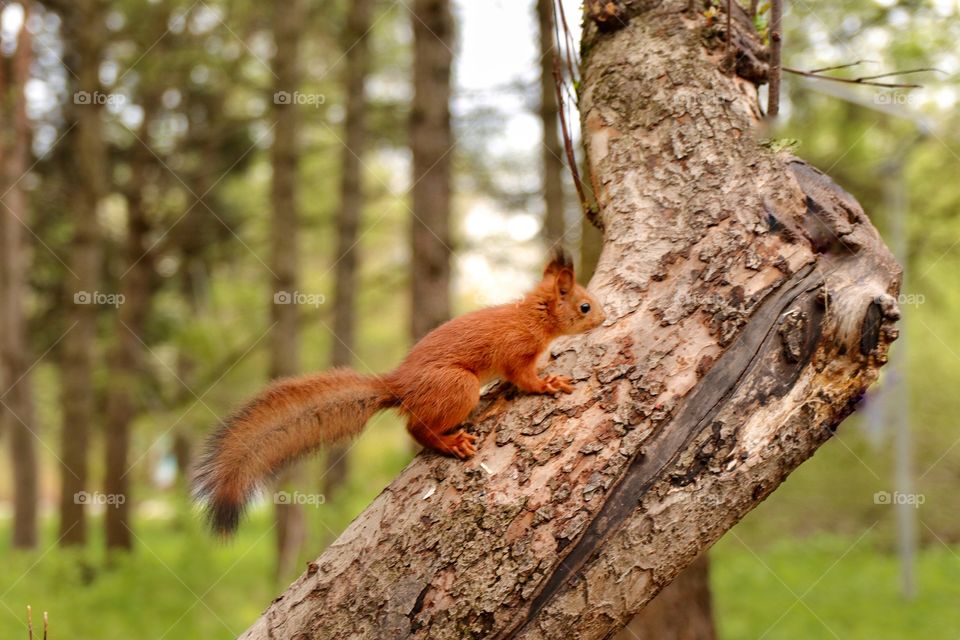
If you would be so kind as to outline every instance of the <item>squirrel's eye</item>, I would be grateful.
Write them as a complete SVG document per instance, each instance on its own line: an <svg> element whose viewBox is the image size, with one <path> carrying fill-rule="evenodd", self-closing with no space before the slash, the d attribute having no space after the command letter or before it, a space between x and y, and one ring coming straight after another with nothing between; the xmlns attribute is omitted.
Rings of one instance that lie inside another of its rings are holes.
<svg viewBox="0 0 960 640"><path fill-rule="evenodd" d="M581 304L579 308L581 312L581 313L585 314L589 312L591 308L590 304L586 302L581 303Z"/></svg>

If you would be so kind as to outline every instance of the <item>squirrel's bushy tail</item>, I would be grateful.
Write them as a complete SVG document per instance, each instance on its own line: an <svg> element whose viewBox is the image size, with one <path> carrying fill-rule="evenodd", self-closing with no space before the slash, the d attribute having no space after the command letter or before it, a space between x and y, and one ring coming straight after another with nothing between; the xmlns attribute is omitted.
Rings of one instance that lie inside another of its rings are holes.
<svg viewBox="0 0 960 640"><path fill-rule="evenodd" d="M194 477L194 497L203 503L208 522L215 533L226 535L233 533L249 501L259 488L288 464L321 446L358 435L374 413L397 404L386 384L378 377L364 376L348 369L337 369L327 372L278 380L232 415L210 436Z"/></svg>

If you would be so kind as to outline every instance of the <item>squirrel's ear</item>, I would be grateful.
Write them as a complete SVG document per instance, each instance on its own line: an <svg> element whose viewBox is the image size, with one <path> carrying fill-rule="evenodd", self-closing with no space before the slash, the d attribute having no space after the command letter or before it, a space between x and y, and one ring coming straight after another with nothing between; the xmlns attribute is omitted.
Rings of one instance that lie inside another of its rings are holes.
<svg viewBox="0 0 960 640"><path fill-rule="evenodd" d="M574 287L574 274L572 268L562 268L556 273L555 282L555 291L558 298L561 298L567 295Z"/></svg>
<svg viewBox="0 0 960 640"><path fill-rule="evenodd" d="M569 271L572 277L573 271L573 262L569 253L561 246L556 245L551 252L551 258L544 271L544 277L553 275L554 276L565 270Z"/></svg>

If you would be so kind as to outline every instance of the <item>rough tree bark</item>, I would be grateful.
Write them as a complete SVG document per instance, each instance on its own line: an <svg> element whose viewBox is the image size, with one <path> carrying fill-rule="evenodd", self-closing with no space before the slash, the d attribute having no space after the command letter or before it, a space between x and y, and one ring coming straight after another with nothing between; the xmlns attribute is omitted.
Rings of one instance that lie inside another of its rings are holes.
<svg viewBox="0 0 960 640"><path fill-rule="evenodd" d="M30 2L21 2L24 15L12 61L11 82L6 82L7 74L0 70L0 168L3 173L0 185L2 204L0 208L0 333L0 419L10 436L10 452L14 491L14 504L12 545L21 548L33 548L37 543L39 480L36 446L38 425L35 420L30 373L29 342L26 330L26 278L28 258L24 229L30 219L28 197L23 185L24 174L29 170L31 135L26 109L25 85L29 79L32 56L32 43L26 23L30 15Z"/></svg>
<svg viewBox="0 0 960 640"><path fill-rule="evenodd" d="M67 137L71 140L72 172L75 204L69 262L70 273L66 277L66 325L61 354L62 420L61 446L60 545L83 545L86 540L85 504L75 496L86 489L88 474L88 440L94 413L93 363L97 334L97 308L92 298L100 281L101 252L98 213L107 190L107 157L102 134L101 112L102 106L99 75L106 29L104 21L105 5L101 0L81 0L63 7L64 61L71 71L67 78L75 78L69 111L72 128Z"/></svg>
<svg viewBox="0 0 960 640"><path fill-rule="evenodd" d="M366 117L367 104L365 86L369 70L369 37L373 0L354 0L348 9L347 23L341 38L341 47L345 54L343 77L346 111L341 159L340 204L336 219L337 243L335 270L335 290L333 316L333 334L331 366L352 366L355 344L357 271L359 226L364 200L362 180L362 159L366 145ZM327 450L323 479L323 493L330 495L345 481L348 469L348 445L338 445Z"/></svg>
<svg viewBox="0 0 960 640"><path fill-rule="evenodd" d="M756 39L748 20L737 20L738 76L721 70L723 43L682 0L595 4L623 10L612 22L586 26L580 106L590 171L606 242L591 286L604 301L609 322L588 335L559 339L551 349L546 371L574 375L576 392L559 398L523 396L501 384L486 395L469 423L481 439L477 457L465 463L429 454L419 456L259 619L243 637L384 638L608 638L831 436L876 376L894 337L900 271L856 201L815 168L763 147L750 132L761 118L754 81L761 78Z"/></svg>
<svg viewBox="0 0 960 640"><path fill-rule="evenodd" d="M296 192L299 159L298 138L298 106L294 96L300 84L299 43L306 16L306 6L302 0L290 0L273 8L273 32L276 51L273 62L275 81L274 94L275 136L271 151L272 171L271 196L271 266L273 273L273 297L270 311L274 324L270 334L271 347L270 378L277 378L296 374L299 370L299 315L295 297L298 283L298 234L299 220ZM277 527L276 532L277 557L276 576L281 578L290 574L294 568L306 537L306 523L302 505L291 503L276 502L275 506ZM289 488L299 483L298 467L292 467L279 482ZM286 100L278 99L278 94L290 96Z"/></svg>

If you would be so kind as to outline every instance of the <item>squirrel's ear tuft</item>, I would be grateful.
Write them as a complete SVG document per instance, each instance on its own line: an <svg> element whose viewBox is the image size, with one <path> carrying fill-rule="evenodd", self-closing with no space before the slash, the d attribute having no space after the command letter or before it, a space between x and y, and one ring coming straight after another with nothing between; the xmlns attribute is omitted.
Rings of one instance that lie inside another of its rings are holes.
<svg viewBox="0 0 960 640"><path fill-rule="evenodd" d="M544 271L544 276L555 275L562 271L567 270L573 273L573 262L570 255L561 245L557 245L551 251L551 255L550 260Z"/></svg>
<svg viewBox="0 0 960 640"><path fill-rule="evenodd" d="M571 256L563 247L558 245L552 249L550 262L547 265L544 272L544 278L553 278L555 293L558 297L563 297L574 287L574 277L573 262Z"/></svg>

